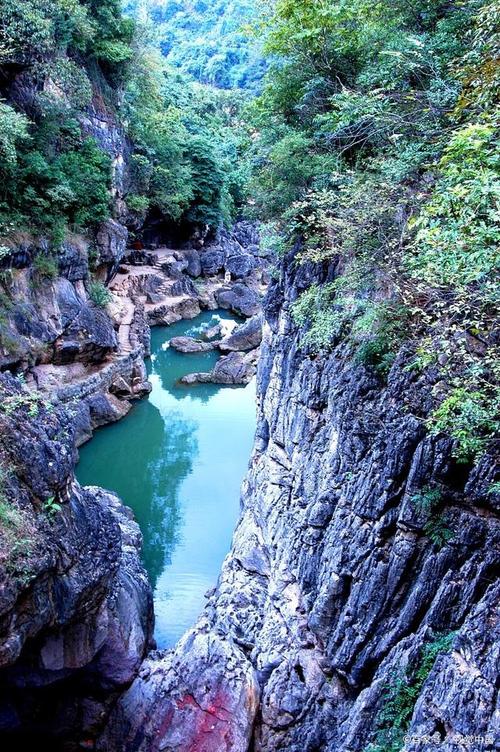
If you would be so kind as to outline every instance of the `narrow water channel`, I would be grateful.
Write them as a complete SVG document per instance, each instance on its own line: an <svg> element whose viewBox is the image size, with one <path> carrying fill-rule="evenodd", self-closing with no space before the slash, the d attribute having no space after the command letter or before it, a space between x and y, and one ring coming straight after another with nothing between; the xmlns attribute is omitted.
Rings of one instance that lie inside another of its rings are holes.
<svg viewBox="0 0 500 752"><path fill-rule="evenodd" d="M179 354L167 346L169 338L185 334L196 336L204 329L220 321L236 320L229 313L221 311L204 313L195 319L152 330L152 356L147 366L153 390L149 397L135 404L128 416L119 422L98 430L92 440L81 448L77 476L82 485L99 485L114 491L133 509L144 536L143 559L154 590L156 622L155 636L159 647L170 647L196 620L204 604L204 593L215 585L222 562L229 549L232 535L239 513L240 486L249 460L255 427L255 384L237 388L203 384L188 387L177 384L178 379L187 373L211 370L217 359L217 353Z"/></svg>

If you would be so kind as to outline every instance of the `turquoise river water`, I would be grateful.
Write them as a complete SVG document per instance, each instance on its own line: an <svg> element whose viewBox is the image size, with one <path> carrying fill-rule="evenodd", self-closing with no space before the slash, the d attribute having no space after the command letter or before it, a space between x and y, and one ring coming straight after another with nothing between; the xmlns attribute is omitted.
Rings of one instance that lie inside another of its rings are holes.
<svg viewBox="0 0 500 752"><path fill-rule="evenodd" d="M153 390L149 397L136 403L128 415L117 423L98 429L91 441L81 448L76 478L84 485L99 485L114 491L133 509L144 536L143 558L154 592L156 623L155 635L159 648L170 647L196 620L204 604L204 593L215 585L222 562L229 549L232 535L239 513L240 488L249 460L255 427L255 383L236 388L205 384L186 387L178 384L178 379L187 373L210 370L218 358L217 353L179 354L167 346L169 338L185 334L195 335L218 321L236 320L226 312L205 312L195 319L152 330L152 356L147 366Z"/></svg>

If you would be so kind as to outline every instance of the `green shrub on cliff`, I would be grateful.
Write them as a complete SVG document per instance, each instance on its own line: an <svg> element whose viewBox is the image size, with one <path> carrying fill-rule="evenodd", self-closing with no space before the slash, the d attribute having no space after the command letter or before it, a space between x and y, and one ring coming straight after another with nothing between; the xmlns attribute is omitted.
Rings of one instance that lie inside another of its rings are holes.
<svg viewBox="0 0 500 752"><path fill-rule="evenodd" d="M23 520L20 511L7 500L5 492L5 488L7 476L7 471L0 463L0 539L3 538L5 542L12 544L13 538L21 528Z"/></svg>
<svg viewBox="0 0 500 752"><path fill-rule="evenodd" d="M58 274L58 267L57 260L52 256L42 253L38 253L33 260L32 269L35 280L51 280L56 278Z"/></svg>
<svg viewBox="0 0 500 752"><path fill-rule="evenodd" d="M107 76L112 86L125 72L122 56L111 58L99 52L98 47L104 43L128 45L130 58L131 22L122 18L119 0L107 0L97 3L74 0L56 0L52 4L36 0L1 0L0 53L2 62L12 67L6 69L6 76L15 75L18 68L23 72L25 88L16 99L16 109L0 102L0 152L4 156L0 168L3 186L0 202L0 232L7 235L13 228L52 235L55 245L61 241L68 227L77 230L93 225L109 215L110 160L93 139L85 137L79 120L95 94L95 87L103 85ZM29 111L29 120L21 111L21 107ZM120 63L120 73L114 66Z"/></svg>
<svg viewBox="0 0 500 752"><path fill-rule="evenodd" d="M58 140L67 142L67 148L58 153L51 155L41 142L39 149L27 149L18 154L16 167L11 169L4 182L4 188L9 198L0 203L0 225L7 229L14 219L17 224L24 225L40 232L48 231L56 242L62 240L67 226L77 230L96 223L109 216L110 199L108 191L110 171L110 159L90 138L74 142L69 127L60 129Z"/></svg>
<svg viewBox="0 0 500 752"><path fill-rule="evenodd" d="M18 159L18 150L29 141L28 120L24 115L14 110L11 106L0 100L0 176L5 177L14 170Z"/></svg>
<svg viewBox="0 0 500 752"><path fill-rule="evenodd" d="M385 377L403 341L414 348L420 371L431 366L438 369L442 380L431 425L457 438L457 457L475 459L487 447L497 424L495 386L498 377L493 334L497 312L496 276L500 259L500 161L498 147L498 36L499 0L467 0L461 3L395 2L281 0L266 7L260 28L272 57L263 93L250 111L256 131L249 150L252 167L251 187L256 214L265 217L281 232L283 246L296 249L295 263L329 264L328 282L303 293L293 307L295 319L306 330L302 341L317 348L331 346L341 336L349 339L356 359Z"/></svg>
<svg viewBox="0 0 500 752"><path fill-rule="evenodd" d="M22 510L6 496L5 487L8 472L0 461L0 567L4 567L6 572L21 583L26 584L32 576L31 559L35 546L36 532L26 513Z"/></svg>
<svg viewBox="0 0 500 752"><path fill-rule="evenodd" d="M104 308L112 301L112 295L103 283L99 280L91 280L88 285L88 294L91 301L98 307Z"/></svg>
<svg viewBox="0 0 500 752"><path fill-rule="evenodd" d="M477 456L481 455L491 439L498 435L500 428L500 389L496 389L493 394L489 394L484 391L471 391L464 387L456 387L445 399L433 413L430 420L431 429L433 433L446 432L455 440L454 455L459 462L466 463L474 460Z"/></svg>
<svg viewBox="0 0 500 752"><path fill-rule="evenodd" d="M449 652L456 636L455 631L447 634L438 635L433 641L424 645L414 666L409 666L403 675L395 675L392 681L384 686L383 706L377 717L378 730L375 735L375 741L366 748L366 752L400 752L404 745L404 738L408 731L415 704L430 674L439 655Z"/></svg>

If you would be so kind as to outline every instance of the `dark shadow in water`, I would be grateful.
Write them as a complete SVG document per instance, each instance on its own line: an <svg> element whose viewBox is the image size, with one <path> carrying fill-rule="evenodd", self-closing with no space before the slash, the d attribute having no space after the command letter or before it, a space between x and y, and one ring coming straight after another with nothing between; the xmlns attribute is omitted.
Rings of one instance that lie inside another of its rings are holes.
<svg viewBox="0 0 500 752"><path fill-rule="evenodd" d="M211 370L219 357L219 352L182 354L168 347L168 339L182 335L199 336L201 327L211 326L219 320L217 314L206 312L190 322L179 322L169 327L152 331L152 357L148 367L152 389L150 397L137 403L124 420L96 431L93 439L81 449L77 477L83 485L100 485L115 491L134 512L142 531L144 540L142 556L154 591L156 622L155 636L160 647L171 646L196 619L203 606L205 592L215 584L224 557L227 553L239 510L239 489L248 462L255 423L255 389L253 384L243 388L232 388L209 384L186 386L176 383L186 373ZM235 318L223 312L223 320L227 321Z"/></svg>
<svg viewBox="0 0 500 752"><path fill-rule="evenodd" d="M178 507L178 490L180 485L189 474L198 453L195 422L184 420L176 411L169 412L167 424L158 409L148 401L143 401L134 407L125 422L114 424L97 432L88 448L84 448L78 468L78 479L83 485L88 484L102 485L116 492L128 506L133 508L144 537L142 556L154 589L159 575L170 561L172 551L179 538L179 529L181 513Z"/></svg>

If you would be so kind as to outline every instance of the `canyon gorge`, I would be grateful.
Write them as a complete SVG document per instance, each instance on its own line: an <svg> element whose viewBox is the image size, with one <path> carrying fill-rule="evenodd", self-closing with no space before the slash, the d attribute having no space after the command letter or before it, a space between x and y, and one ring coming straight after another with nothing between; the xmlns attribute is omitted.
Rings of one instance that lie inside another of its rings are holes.
<svg viewBox="0 0 500 752"><path fill-rule="evenodd" d="M0 740L4 746L77 752L492 752L500 746L499 653L498 285L498 89L497 74L499 2L387 4L279 0L263 10L249 2L137 3L25 0L1 0L0 47L0 437Z"/></svg>

